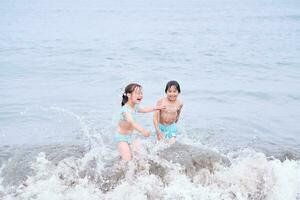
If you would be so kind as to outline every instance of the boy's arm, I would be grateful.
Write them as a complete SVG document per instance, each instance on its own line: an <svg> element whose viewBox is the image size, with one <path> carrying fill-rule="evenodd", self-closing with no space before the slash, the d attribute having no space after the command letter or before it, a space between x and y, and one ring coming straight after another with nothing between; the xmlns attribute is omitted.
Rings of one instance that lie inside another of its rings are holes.
<svg viewBox="0 0 300 200"><path fill-rule="evenodd" d="M133 127L133 128L141 133L146 137L149 137L150 136L150 132L143 128L142 126L135 122L130 114L125 112L126 113L123 113L126 118L127 122L129 122Z"/></svg>
<svg viewBox="0 0 300 200"><path fill-rule="evenodd" d="M179 108L177 112L177 116L175 122L176 124L178 122L181 111L181 110L183 106L183 105L182 103L179 107Z"/></svg>
<svg viewBox="0 0 300 200"><path fill-rule="evenodd" d="M159 140L163 138L163 135L160 130L158 126L160 114L160 110L156 110L154 113L153 122L155 130L156 130L157 138ZM159 100L157 103L157 106L161 106L161 102Z"/></svg>

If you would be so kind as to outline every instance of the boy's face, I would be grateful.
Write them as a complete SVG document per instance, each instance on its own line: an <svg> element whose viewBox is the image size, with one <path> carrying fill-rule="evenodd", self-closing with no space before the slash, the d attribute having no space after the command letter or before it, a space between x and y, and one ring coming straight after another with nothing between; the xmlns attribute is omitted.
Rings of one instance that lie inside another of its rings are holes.
<svg viewBox="0 0 300 200"><path fill-rule="evenodd" d="M131 98L130 98L133 103L140 103L143 98L143 94L142 89L141 87L136 87L132 93L130 95Z"/></svg>
<svg viewBox="0 0 300 200"><path fill-rule="evenodd" d="M175 86L171 86L167 91L167 97L169 101L176 101L177 97L178 97L179 93L176 87Z"/></svg>

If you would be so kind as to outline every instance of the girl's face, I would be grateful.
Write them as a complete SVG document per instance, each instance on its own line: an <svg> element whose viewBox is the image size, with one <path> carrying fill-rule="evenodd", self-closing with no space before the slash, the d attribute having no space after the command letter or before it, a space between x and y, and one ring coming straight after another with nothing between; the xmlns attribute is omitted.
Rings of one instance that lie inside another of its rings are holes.
<svg viewBox="0 0 300 200"><path fill-rule="evenodd" d="M130 98L129 98L131 102L135 104L140 103L143 98L143 94L142 89L141 87L136 87L133 92L129 94Z"/></svg>
<svg viewBox="0 0 300 200"><path fill-rule="evenodd" d="M176 87L174 85L172 86L168 89L166 95L167 93L167 99L170 101L176 101L177 97L178 97L179 93Z"/></svg>

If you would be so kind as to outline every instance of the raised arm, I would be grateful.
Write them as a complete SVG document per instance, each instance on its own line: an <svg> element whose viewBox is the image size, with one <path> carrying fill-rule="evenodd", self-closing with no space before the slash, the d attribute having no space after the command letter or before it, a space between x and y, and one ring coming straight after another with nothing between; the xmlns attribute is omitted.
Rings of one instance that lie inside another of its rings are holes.
<svg viewBox="0 0 300 200"><path fill-rule="evenodd" d="M159 111L159 110L164 108L161 106L154 106L156 107L151 107L139 108L138 112L142 113L146 113L155 111Z"/></svg>

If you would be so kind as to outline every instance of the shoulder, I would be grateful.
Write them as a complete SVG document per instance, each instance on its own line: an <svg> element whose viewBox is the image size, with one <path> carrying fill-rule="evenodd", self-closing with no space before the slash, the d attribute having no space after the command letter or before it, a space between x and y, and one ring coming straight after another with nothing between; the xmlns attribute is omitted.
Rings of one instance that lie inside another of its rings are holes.
<svg viewBox="0 0 300 200"><path fill-rule="evenodd" d="M128 106L125 105L121 107L121 111L122 113L129 112L130 111L128 107Z"/></svg>
<svg viewBox="0 0 300 200"><path fill-rule="evenodd" d="M157 102L157 105L163 105L165 101L165 99L163 97L161 100L160 98Z"/></svg>
<svg viewBox="0 0 300 200"><path fill-rule="evenodd" d="M176 102L177 105L183 105L182 101L179 99L177 99Z"/></svg>
<svg viewBox="0 0 300 200"><path fill-rule="evenodd" d="M177 104L180 110L183 106L183 104L181 100L177 100Z"/></svg>

